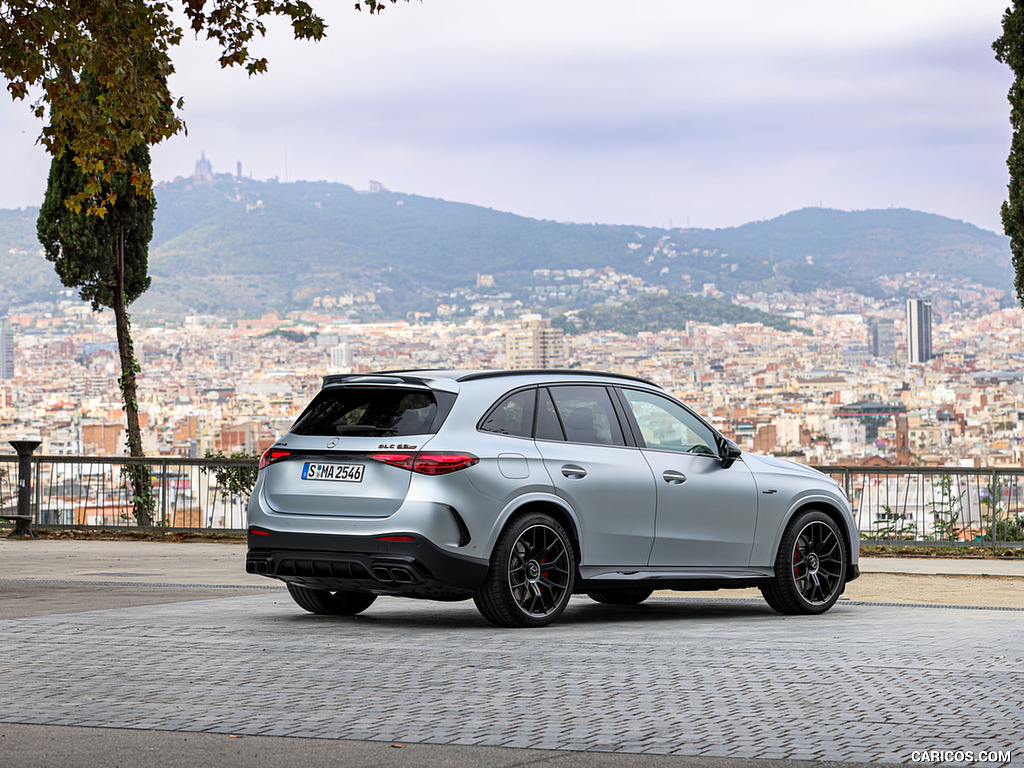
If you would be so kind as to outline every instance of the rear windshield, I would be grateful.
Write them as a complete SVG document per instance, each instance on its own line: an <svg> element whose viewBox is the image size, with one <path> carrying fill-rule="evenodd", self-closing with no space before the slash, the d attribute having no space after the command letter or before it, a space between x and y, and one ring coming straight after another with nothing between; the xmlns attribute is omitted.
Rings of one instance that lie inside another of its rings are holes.
<svg viewBox="0 0 1024 768"><path fill-rule="evenodd" d="M438 407L434 394L428 391L385 388L358 388L336 387L320 391L290 430L293 434L320 436L398 436L432 434L439 425L434 423L438 414Z"/></svg>

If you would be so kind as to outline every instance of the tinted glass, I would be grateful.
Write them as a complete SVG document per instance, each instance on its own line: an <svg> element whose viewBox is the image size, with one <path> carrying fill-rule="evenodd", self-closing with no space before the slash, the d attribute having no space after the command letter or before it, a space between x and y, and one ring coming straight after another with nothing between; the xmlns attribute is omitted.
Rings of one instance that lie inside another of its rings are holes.
<svg viewBox="0 0 1024 768"><path fill-rule="evenodd" d="M624 445L624 439L607 390L602 387L584 386L568 387L551 387L550 392L565 432L565 439L570 442L607 445Z"/></svg>
<svg viewBox="0 0 1024 768"><path fill-rule="evenodd" d="M432 433L438 406L431 392L376 388L363 389L339 387L320 391L289 431L302 435L334 436L338 435L361 436L400 436Z"/></svg>
<svg viewBox="0 0 1024 768"><path fill-rule="evenodd" d="M480 425L482 431L526 437L530 437L532 433L534 406L536 390L531 389L509 395L490 411Z"/></svg>
<svg viewBox="0 0 1024 768"><path fill-rule="evenodd" d="M563 441L565 438L560 423L550 396L546 389L540 389L538 393L538 409L535 438L541 440Z"/></svg>
<svg viewBox="0 0 1024 768"><path fill-rule="evenodd" d="M695 416L675 402L651 393L624 388L623 393L639 426L646 447L651 448L718 456L717 441L713 432Z"/></svg>

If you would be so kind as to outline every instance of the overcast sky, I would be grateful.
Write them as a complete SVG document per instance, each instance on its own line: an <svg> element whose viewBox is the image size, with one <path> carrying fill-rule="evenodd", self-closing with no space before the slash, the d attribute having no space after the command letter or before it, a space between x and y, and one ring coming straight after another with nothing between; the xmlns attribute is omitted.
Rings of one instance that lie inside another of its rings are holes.
<svg viewBox="0 0 1024 768"><path fill-rule="evenodd" d="M817 204L845 210L902 207L937 213L1000 232L999 205L1005 196L1010 133L1006 95L1012 76L990 51L1008 0L738 0L419 0L389 8L380 18L353 11L351 2L314 2L331 26L321 44L292 41L287 27L276 26L251 49L270 58L270 73L249 79L243 71L220 71L211 45L188 38L176 54L173 92L184 97L188 133L153 148L153 175L157 181L190 174L203 151L217 172L234 172L237 163L253 178L332 180L363 189L372 178L392 190L477 204L541 219L664 226L727 227ZM39 205L50 160L35 142L41 128L24 103L0 102L0 208Z"/></svg>

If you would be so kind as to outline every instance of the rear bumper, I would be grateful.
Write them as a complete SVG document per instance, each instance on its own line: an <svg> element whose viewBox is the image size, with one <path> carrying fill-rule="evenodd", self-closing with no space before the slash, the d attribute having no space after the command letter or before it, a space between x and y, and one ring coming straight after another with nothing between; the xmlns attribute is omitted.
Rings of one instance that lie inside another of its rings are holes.
<svg viewBox="0 0 1024 768"><path fill-rule="evenodd" d="M379 536L368 536L281 532L255 526L249 530L245 571L316 589L341 590L345 589L440 600L458 600L470 597L481 588L488 569L487 562L449 552L414 534L395 532L396 536L410 536L413 541L381 541Z"/></svg>

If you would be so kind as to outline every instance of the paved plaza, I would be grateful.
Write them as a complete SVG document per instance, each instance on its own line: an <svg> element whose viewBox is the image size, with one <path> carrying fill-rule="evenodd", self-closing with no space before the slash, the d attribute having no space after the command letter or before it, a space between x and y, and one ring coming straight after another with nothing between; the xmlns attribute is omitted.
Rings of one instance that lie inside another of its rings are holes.
<svg viewBox="0 0 1024 768"><path fill-rule="evenodd" d="M231 584L213 565L188 564L189 545L172 545L167 563L192 576L176 583L152 578L152 560L129 560L148 545L124 542L125 561L94 576L55 568L52 574L17 575L0 565L0 638L4 671L0 694L0 736L18 737L12 724L220 735L224 738L261 736L350 741L379 755L336 764L389 764L381 748L427 750L439 745L495 748L493 766L587 756L595 760L564 765L670 765L654 757L859 763L908 763L921 750L974 753L1010 752L1013 764L1023 762L1024 610L913 606L844 600L821 617L782 617L758 599L657 597L638 607L618 608L575 597L560 622L542 630L501 630L486 624L470 602L448 604L383 598L354 619L305 614L276 583L240 574ZM244 548L221 544L226 561L242 560ZM16 543L0 547L13 563ZM442 764L437 752L418 764ZM505 762L510 747L521 759Z"/></svg>

